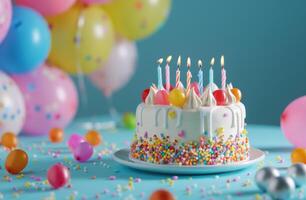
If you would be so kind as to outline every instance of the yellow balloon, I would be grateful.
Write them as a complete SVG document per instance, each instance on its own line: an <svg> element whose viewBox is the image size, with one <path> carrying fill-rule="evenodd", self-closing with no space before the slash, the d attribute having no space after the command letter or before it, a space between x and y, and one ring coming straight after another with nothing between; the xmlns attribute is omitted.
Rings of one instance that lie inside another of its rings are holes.
<svg viewBox="0 0 306 200"><path fill-rule="evenodd" d="M185 103L186 99L185 93L180 89L176 88L171 91L170 92L168 97L170 104L178 107L183 107Z"/></svg>
<svg viewBox="0 0 306 200"><path fill-rule="evenodd" d="M162 25L166 19L169 13L171 5L171 0L113 0L111 3L103 5L103 8L108 12L112 19L115 27L115 30L125 37L132 40L136 40L144 38L150 35Z"/></svg>
<svg viewBox="0 0 306 200"><path fill-rule="evenodd" d="M51 29L52 37L52 46L48 61L69 73L76 73L79 71L85 74L89 73L100 67L103 61L107 60L112 48L114 41L114 33L111 21L109 17L100 6L92 6L86 7L80 4L77 4L68 11L62 14L52 17L47 18Z"/></svg>

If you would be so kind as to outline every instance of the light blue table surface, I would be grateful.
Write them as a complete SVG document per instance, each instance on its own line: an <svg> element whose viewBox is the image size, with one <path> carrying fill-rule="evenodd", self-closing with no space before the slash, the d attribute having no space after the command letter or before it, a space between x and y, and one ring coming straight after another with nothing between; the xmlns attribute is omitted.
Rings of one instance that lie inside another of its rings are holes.
<svg viewBox="0 0 306 200"><path fill-rule="evenodd" d="M114 162L110 156L112 151L128 146L129 142L133 135L132 131L123 129L109 130L101 130L104 143L95 149L95 153L91 160L85 163L79 163L74 160L66 145L66 141L71 133L85 134L86 129L93 125L96 126L108 118L96 118L77 120L69 127L65 130L65 142L58 144L51 144L46 137L33 137L19 136L21 147L27 151L30 159L29 164L24 171L24 177L9 175L4 168L4 164L7 153L1 147L0 154L0 161L1 165L0 176L0 199L20 199L25 200L48 199L112 199L147 199L154 189L163 188L167 189L173 193L177 199L270 199L267 195L262 194L258 189L254 182L254 175L257 168L263 165L273 165L279 167L290 166L290 152L292 147L286 140L281 132L279 127L254 125L248 126L250 140L253 147L259 148L267 152L267 156L265 162L253 167L240 171L232 173L226 173L215 175L178 176L178 180L171 180L174 175L152 174L134 170L120 165ZM49 185L43 184L46 179L46 171L53 163L62 162L71 168L71 185L57 190L51 189ZM296 191L295 198L303 198L303 192L305 187ZM116 180L110 180L110 176L116 177Z"/></svg>

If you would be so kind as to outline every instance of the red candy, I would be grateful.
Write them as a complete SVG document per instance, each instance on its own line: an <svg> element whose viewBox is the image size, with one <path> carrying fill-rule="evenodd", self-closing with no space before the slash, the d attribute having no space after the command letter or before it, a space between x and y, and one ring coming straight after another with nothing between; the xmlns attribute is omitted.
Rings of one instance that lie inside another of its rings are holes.
<svg viewBox="0 0 306 200"><path fill-rule="evenodd" d="M217 102L217 105L226 105L227 101L227 96L225 91L221 89L217 89L219 90L215 90L213 93L213 95Z"/></svg>
<svg viewBox="0 0 306 200"><path fill-rule="evenodd" d="M142 96L142 101L145 102L145 100L147 97L150 91L150 89L148 88L144 90L143 90L142 94L141 98Z"/></svg>
<svg viewBox="0 0 306 200"><path fill-rule="evenodd" d="M56 189L64 186L67 184L70 178L70 174L68 168L65 166L59 163L58 163L49 168L47 174L47 178L49 183L52 187Z"/></svg>
<svg viewBox="0 0 306 200"><path fill-rule="evenodd" d="M159 90L156 94L154 98L154 104L157 105L169 105L169 101L168 96L169 96L166 90Z"/></svg>

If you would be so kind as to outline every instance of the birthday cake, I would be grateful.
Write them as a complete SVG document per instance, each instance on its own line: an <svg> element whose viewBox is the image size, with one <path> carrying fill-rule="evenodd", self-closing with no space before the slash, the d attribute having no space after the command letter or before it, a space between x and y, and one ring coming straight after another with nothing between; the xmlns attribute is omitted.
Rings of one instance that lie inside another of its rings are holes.
<svg viewBox="0 0 306 200"><path fill-rule="evenodd" d="M198 66L198 82L191 83L192 76L190 68L191 66L190 58L187 59L187 79L185 87L182 83L180 78L181 58L179 57L177 66L176 77L176 83L173 89L170 84L170 71L169 69L171 57L168 57L165 69L166 82L163 86L161 65L163 60L159 59L157 68L158 74L158 86L153 85L142 93L143 102L138 105L136 112L136 119L137 121L136 132L130 148L130 159L157 164L192 165L215 165L226 164L244 161L249 159L249 142L245 125L246 112L244 104L240 102L241 98L241 93L239 89L232 86L232 84L226 84L226 72L224 68L224 58L222 55L221 60L221 89L213 81L213 72L214 58L211 60L209 72L209 82L205 88L203 84L203 68L202 63L199 59Z"/></svg>

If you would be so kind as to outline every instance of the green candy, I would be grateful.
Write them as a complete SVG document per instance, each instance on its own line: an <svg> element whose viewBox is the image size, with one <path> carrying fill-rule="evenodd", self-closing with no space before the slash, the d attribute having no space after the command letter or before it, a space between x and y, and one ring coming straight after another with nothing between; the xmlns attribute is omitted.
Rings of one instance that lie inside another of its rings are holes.
<svg viewBox="0 0 306 200"><path fill-rule="evenodd" d="M123 116L122 120L123 124L124 127L128 129L133 130L136 128L136 118L134 114L132 113L125 113Z"/></svg>

